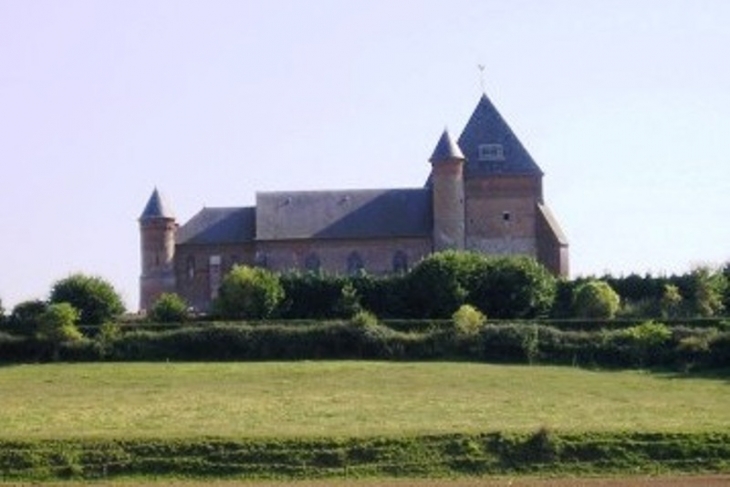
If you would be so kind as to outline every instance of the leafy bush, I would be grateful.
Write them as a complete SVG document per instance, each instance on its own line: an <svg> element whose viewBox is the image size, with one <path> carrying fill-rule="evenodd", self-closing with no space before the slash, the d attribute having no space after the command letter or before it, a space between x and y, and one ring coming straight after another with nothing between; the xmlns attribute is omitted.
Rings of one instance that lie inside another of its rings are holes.
<svg viewBox="0 0 730 487"><path fill-rule="evenodd" d="M188 309L188 305L182 297L174 293L163 293L155 302L152 306L149 315L150 320L161 323L183 322L187 320L189 316Z"/></svg>
<svg viewBox="0 0 730 487"><path fill-rule="evenodd" d="M407 279L409 294L408 299L412 317L419 318L449 318L461 305L466 303L468 295L468 283L471 270L484 258L480 254L452 251L446 251L429 255L423 260L408 274Z"/></svg>
<svg viewBox="0 0 730 487"><path fill-rule="evenodd" d="M697 315L706 317L718 315L724 311L724 305L723 300L728 284L724 276L721 272L717 272L707 267L699 267L691 272L689 276L691 301Z"/></svg>
<svg viewBox="0 0 730 487"><path fill-rule="evenodd" d="M407 279L411 316L419 318L449 318L462 304L471 304L493 318L528 318L547 315L553 305L556 294L556 281L546 268L533 259L523 256L491 257L472 252L447 251L430 255L422 261L408 274Z"/></svg>
<svg viewBox="0 0 730 487"><path fill-rule="evenodd" d="M376 316L372 313L365 310L361 310L354 314L350 321L354 326L362 328L369 327L374 327L379 325L379 322Z"/></svg>
<svg viewBox="0 0 730 487"><path fill-rule="evenodd" d="M232 270L224 277L218 295L213 305L214 313L222 318L233 319L261 319L270 317L284 298L284 291L277 275L265 269L245 266L234 266Z"/></svg>
<svg viewBox="0 0 730 487"><path fill-rule="evenodd" d="M468 302L486 313L489 317L498 319L531 318L547 315L553 306L556 295L556 279L545 267L532 258L523 256L495 257L481 256L469 270L468 285Z"/></svg>
<svg viewBox="0 0 730 487"><path fill-rule="evenodd" d="M460 307L452 316L452 322L456 330L460 333L466 335L473 335L479 332L479 331L486 321L485 315L471 305L465 304Z"/></svg>
<svg viewBox="0 0 730 487"><path fill-rule="evenodd" d="M60 358L60 347L64 344L80 341L84 337L75 325L80 315L80 314L73 306L68 303L54 303L49 305L45 312L39 316L39 325L37 337L40 341L48 343L51 347L53 360L56 361Z"/></svg>
<svg viewBox="0 0 730 487"><path fill-rule="evenodd" d="M125 312L125 308L120 296L111 284L100 277L81 274L75 274L58 281L53 285L49 301L53 303L69 303L80 312L80 323L87 325L100 325L105 322L113 320Z"/></svg>
<svg viewBox="0 0 730 487"><path fill-rule="evenodd" d="M281 304L281 315L288 319L329 319L337 316L337 302L341 297L346 278L340 276L336 276L319 273L303 273L296 272L282 274L279 279L284 291L285 299Z"/></svg>
<svg viewBox="0 0 730 487"><path fill-rule="evenodd" d="M620 296L612 289L610 285L603 281L590 280L582 284L576 288L574 298L574 309L577 316L585 318L598 318L609 319L614 317L619 308L620 302Z"/></svg>
<svg viewBox="0 0 730 487"><path fill-rule="evenodd" d="M83 336L76 326L80 313L73 306L68 303L53 303L40 315L39 320L38 338L52 343L60 343L78 340Z"/></svg>
<svg viewBox="0 0 730 487"><path fill-rule="evenodd" d="M346 318L355 316L362 312L362 306L360 302L360 297L352 282L346 281L341 290L340 298L336 304L337 314L342 317Z"/></svg>
<svg viewBox="0 0 730 487"><path fill-rule="evenodd" d="M660 303L661 315L665 318L672 318L680 315L683 302L683 298L677 286L672 284L665 284Z"/></svg>
<svg viewBox="0 0 730 487"><path fill-rule="evenodd" d="M649 321L627 328L613 331L605 334L606 339L605 344L616 355L624 357L620 360L620 365L638 366L639 367L661 365L666 365L672 362L671 358L674 353L675 346L669 346L672 339L672 332L665 324Z"/></svg>
<svg viewBox="0 0 730 487"><path fill-rule="evenodd" d="M28 300L20 303L15 306L8 320L8 328L15 333L26 336L33 336L37 333L40 326L40 317L48 309L48 303L40 300Z"/></svg>

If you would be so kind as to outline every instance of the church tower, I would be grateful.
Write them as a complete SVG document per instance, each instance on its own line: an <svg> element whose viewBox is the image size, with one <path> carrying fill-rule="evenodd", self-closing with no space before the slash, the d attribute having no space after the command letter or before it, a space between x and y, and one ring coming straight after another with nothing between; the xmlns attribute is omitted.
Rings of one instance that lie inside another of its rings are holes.
<svg viewBox="0 0 730 487"><path fill-rule="evenodd" d="M542 182L543 172L484 93L458 140L458 145L467 159L464 166L465 224L465 249L490 254L534 256L556 275L568 275L568 242L554 217L544 202Z"/></svg>
<svg viewBox="0 0 730 487"><path fill-rule="evenodd" d="M177 225L174 215L157 189L155 188L139 219L141 243L140 310L148 310L162 293L175 292L175 280L173 260L174 256Z"/></svg>
<svg viewBox="0 0 730 487"><path fill-rule="evenodd" d="M465 243L465 207L463 171L465 158L460 149L452 139L447 130L444 131L429 161L432 165L431 177L433 205L433 249L436 252L450 249L463 251Z"/></svg>

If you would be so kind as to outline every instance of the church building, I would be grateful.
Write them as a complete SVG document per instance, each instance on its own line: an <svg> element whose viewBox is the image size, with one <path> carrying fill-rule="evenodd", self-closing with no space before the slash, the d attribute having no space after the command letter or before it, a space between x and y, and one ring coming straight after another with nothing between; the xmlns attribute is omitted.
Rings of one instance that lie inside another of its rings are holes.
<svg viewBox="0 0 730 487"><path fill-rule="evenodd" d="M254 207L232 207L204 208L180 226L169 206L155 188L139 219L141 244L140 310L148 310L162 292L179 293L194 309L206 311L216 296L223 276L236 264L259 266L276 271L306 271L345 274L364 272L375 275L404 272L431 253L447 249L466 250L492 255L527 255L535 258L556 275L568 276L568 243L557 221L544 201L542 183L543 173L485 94L456 142L446 130L440 137L430 158L430 174L424 187L383 189L259 192Z"/></svg>

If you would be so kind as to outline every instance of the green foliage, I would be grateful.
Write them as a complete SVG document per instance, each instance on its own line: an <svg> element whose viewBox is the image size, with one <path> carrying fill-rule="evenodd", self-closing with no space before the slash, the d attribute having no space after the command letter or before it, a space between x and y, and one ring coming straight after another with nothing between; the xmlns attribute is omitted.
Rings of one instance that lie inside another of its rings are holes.
<svg viewBox="0 0 730 487"><path fill-rule="evenodd" d="M699 267L690 273L691 300L695 313L700 316L714 316L720 314L724 309L723 300L728 284L723 274L706 267Z"/></svg>
<svg viewBox="0 0 730 487"><path fill-rule="evenodd" d="M370 312L365 310L360 310L353 315L350 321L353 325L359 328L370 328L378 326L379 322L377 316Z"/></svg>
<svg viewBox="0 0 730 487"><path fill-rule="evenodd" d="M725 471L730 449L730 434L675 433L589 432L559 433L542 428L536 432L514 434L506 432L438 434L337 438L290 438L221 439L200 437L173 439L137 439L122 441L106 439L50 440L0 440L0 469L4 480L37 483L74 480L84 482L117 481L146 484L151 482L180 483L180 479L197 478L200 485L207 481L216 483L223 477L295 483L307 479L350 484L352 479L425 478L455 479L464 476L492 476L537 475L548 477L574 477L624 474L638 476L677 473L721 473Z"/></svg>
<svg viewBox="0 0 730 487"><path fill-rule="evenodd" d="M640 324L624 329L614 331L608 335L608 341L612 346L616 347L623 353L627 355L626 359L630 365L640 367L658 365L669 362L676 346L669 346L672 338L672 332L665 324L647 321Z"/></svg>
<svg viewBox="0 0 730 487"><path fill-rule="evenodd" d="M420 318L449 318L462 304L471 304L493 318L528 318L546 315L552 307L556 294L556 282L554 277L541 265L531 258L518 256L512 257L488 257L479 253L447 251L430 255L416 266L407 277L412 316Z"/></svg>
<svg viewBox="0 0 730 487"><path fill-rule="evenodd" d="M725 310L730 310L730 260L724 264L721 270L721 274L725 282L724 285L723 301L723 305Z"/></svg>
<svg viewBox="0 0 730 487"><path fill-rule="evenodd" d="M469 290L468 302L476 306L492 318L503 319L517 319L533 318L547 315L553 306L556 295L556 280L548 270L534 259L523 256L512 256L508 257L482 257L470 270L468 292Z"/></svg>
<svg viewBox="0 0 730 487"><path fill-rule="evenodd" d="M245 266L234 266L232 270L224 277L217 297L213 305L214 313L222 318L233 319L261 319L271 317L284 298L284 291L277 275L265 269Z"/></svg>
<svg viewBox="0 0 730 487"><path fill-rule="evenodd" d="M39 320L38 339L46 341L55 344L80 340L83 336L76 326L80 314L70 303L53 303L40 315Z"/></svg>
<svg viewBox="0 0 730 487"><path fill-rule="evenodd" d="M182 297L174 293L163 293L155 302L150 310L149 317L151 321L161 323L171 323L175 322L180 323L185 321L189 318L188 305Z"/></svg>
<svg viewBox="0 0 730 487"><path fill-rule="evenodd" d="M680 315L683 302L683 299L678 287L672 284L665 284L660 303L661 313L664 318L673 318Z"/></svg>
<svg viewBox="0 0 730 487"><path fill-rule="evenodd" d="M539 327L533 324L523 335L522 346L525 356L529 364L534 364L539 357Z"/></svg>
<svg viewBox="0 0 730 487"><path fill-rule="evenodd" d="M80 312L80 323L86 325L100 325L105 322L113 320L126 311L121 297L111 284L99 276L90 276L82 274L75 274L55 282L52 288L49 301L53 303L69 303Z"/></svg>
<svg viewBox="0 0 730 487"><path fill-rule="evenodd" d="M294 272L280 275L280 281L284 290L285 300L281 305L281 314L283 318L292 319L329 319L337 316L337 304L342 295L342 290L346 281L346 277L310 272L306 273Z"/></svg>
<svg viewBox="0 0 730 487"><path fill-rule="evenodd" d="M575 289L574 302L574 309L576 316L586 318L598 318L609 319L614 317L619 308L620 302L620 296L613 290L609 284L603 281L591 280L581 284Z"/></svg>
<svg viewBox="0 0 730 487"><path fill-rule="evenodd" d="M340 298L336 306L338 315L346 318L355 316L362 311L362 307L359 294L351 282L347 280L342 287Z"/></svg>
<svg viewBox="0 0 730 487"><path fill-rule="evenodd" d="M30 300L19 303L14 307L10 316L8 319L9 323L9 328L15 333L27 336L34 336L38 331L40 324L40 317L47 309L48 305L45 301L37 300Z"/></svg>
<svg viewBox="0 0 730 487"><path fill-rule="evenodd" d="M486 316L473 306L466 304L460 307L452 316L452 322L457 332L466 335L474 335L478 333L486 322Z"/></svg>
<svg viewBox="0 0 730 487"><path fill-rule="evenodd" d="M462 305L466 303L468 295L468 284L471 271L484 257L473 253L447 251L429 255L423 260L408 274L407 279L409 290L409 305L412 312L412 317L423 318L448 318Z"/></svg>

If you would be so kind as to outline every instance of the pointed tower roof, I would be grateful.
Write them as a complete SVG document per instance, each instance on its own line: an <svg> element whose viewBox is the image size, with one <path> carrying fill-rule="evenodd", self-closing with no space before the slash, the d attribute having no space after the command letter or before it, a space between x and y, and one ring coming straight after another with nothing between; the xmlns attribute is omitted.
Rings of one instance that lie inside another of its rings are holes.
<svg viewBox="0 0 730 487"><path fill-rule="evenodd" d="M542 171L534 161L489 99L484 93L458 140L458 144L466 157L467 161L465 168L467 176L473 175L480 176L504 174L511 175L543 175Z"/></svg>
<svg viewBox="0 0 730 487"><path fill-rule="evenodd" d="M175 217L169 206L162 195L160 193L157 188L155 188L146 205L140 217L140 221L157 218L163 218L174 219Z"/></svg>
<svg viewBox="0 0 730 487"><path fill-rule="evenodd" d="M451 160L464 160L465 158L461 150L449 134L448 129L445 129L440 138L429 161L433 164L444 162Z"/></svg>

